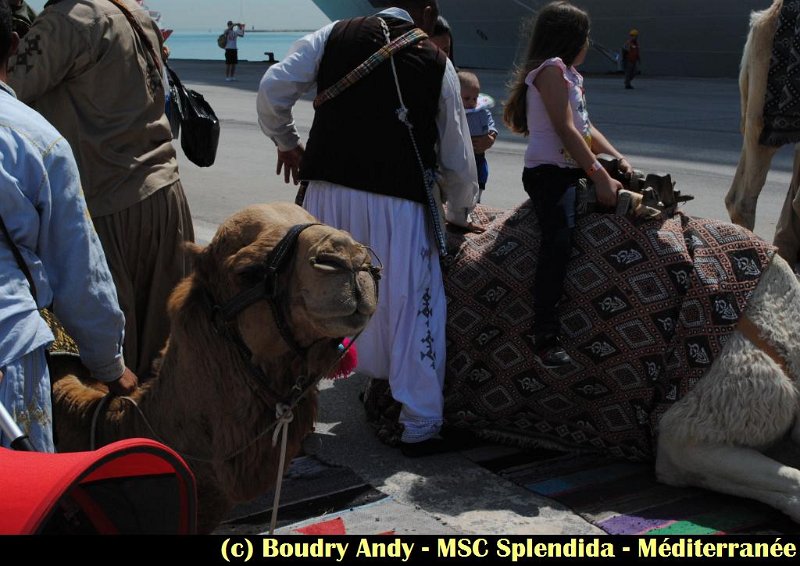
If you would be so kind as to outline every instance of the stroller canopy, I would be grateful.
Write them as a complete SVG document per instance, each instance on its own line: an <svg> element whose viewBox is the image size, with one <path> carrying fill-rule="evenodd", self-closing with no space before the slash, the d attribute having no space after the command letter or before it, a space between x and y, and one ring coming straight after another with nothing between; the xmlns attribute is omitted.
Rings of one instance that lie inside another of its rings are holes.
<svg viewBox="0 0 800 566"><path fill-rule="evenodd" d="M194 476L177 453L162 444L148 439L137 438L115 442L92 452L62 453L57 454L14 451L0 448L0 534L193 534L196 530L196 496Z"/></svg>

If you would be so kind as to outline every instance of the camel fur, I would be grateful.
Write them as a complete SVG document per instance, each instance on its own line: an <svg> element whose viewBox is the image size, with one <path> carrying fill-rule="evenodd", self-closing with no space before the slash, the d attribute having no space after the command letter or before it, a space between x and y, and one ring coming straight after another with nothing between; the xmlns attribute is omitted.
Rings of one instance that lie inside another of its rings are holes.
<svg viewBox="0 0 800 566"><path fill-rule="evenodd" d="M774 35L777 30L780 13L783 6L783 0L774 0L769 8L751 13L750 28L741 58L739 81L741 112L740 128L743 135L743 143L739 161L731 186L725 198L725 202L731 221L752 230L755 225L757 200L763 188L773 157L780 148L759 144L759 138L764 126L764 108ZM792 266L797 261L800 244L796 235L791 235L791 226L781 226L780 222L775 234L775 243L779 248L779 252ZM782 217L788 214L791 218L791 206L800 185L800 144L795 144L793 172Z"/></svg>
<svg viewBox="0 0 800 566"><path fill-rule="evenodd" d="M199 531L211 532L236 502L249 500L270 490L276 482L280 443L272 447L272 429L276 419L276 402L287 399L299 375L324 376L334 369L341 353L336 349L342 337L358 335L376 309L377 285L369 272L370 256L366 248L354 241L347 233L325 225L313 225L302 232L288 266L279 277L278 286L286 291L287 319L295 340L308 351L304 357L295 354L281 337L267 301L261 300L240 311L232 325L253 356L248 361L233 341L215 326L215 305L223 305L243 290L263 283L266 256L294 224L317 222L310 214L292 203L251 206L225 220L206 249L196 248L195 271L175 288L168 305L172 332L157 364L157 374L130 396L138 407L123 399L111 399L97 426L98 446L121 438L148 437L161 441L182 454L198 480ZM106 391L104 386L85 384L86 372L75 360L57 358L54 364L54 418L59 452L89 449L90 424L94 410ZM299 452L302 441L313 428L317 401L316 386L297 405L289 431L287 462ZM270 383L261 383L249 364L259 367Z"/></svg>
<svg viewBox="0 0 800 566"><path fill-rule="evenodd" d="M656 465L657 478L662 482L677 486L694 486L760 501L784 512L796 522L800 522L800 470L775 460L764 453L788 437L796 444L800 441L800 393L797 386L800 373L800 284L788 264L777 254L763 275L738 326L720 355L694 389L665 413L659 422ZM743 322L751 321L758 334L742 330Z"/></svg>

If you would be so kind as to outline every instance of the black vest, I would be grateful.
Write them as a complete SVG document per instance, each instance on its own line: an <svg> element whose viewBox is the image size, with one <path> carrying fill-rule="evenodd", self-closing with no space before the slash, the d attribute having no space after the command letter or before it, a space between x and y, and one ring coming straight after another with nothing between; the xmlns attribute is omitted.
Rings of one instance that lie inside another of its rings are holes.
<svg viewBox="0 0 800 566"><path fill-rule="evenodd" d="M400 105L393 75L391 62L387 60L338 96L320 106L316 111L300 170L300 179L326 181L357 189L406 199L426 203L422 173L406 126L397 119L396 111ZM439 137L435 121L446 62L445 55L426 39L413 46L407 47L394 55L402 94L425 168L434 169L436 165L435 146ZM335 25L327 42L317 77L317 92L322 92L359 65L386 43L379 20L375 16L340 21ZM414 28L413 23L386 17L391 40Z"/></svg>

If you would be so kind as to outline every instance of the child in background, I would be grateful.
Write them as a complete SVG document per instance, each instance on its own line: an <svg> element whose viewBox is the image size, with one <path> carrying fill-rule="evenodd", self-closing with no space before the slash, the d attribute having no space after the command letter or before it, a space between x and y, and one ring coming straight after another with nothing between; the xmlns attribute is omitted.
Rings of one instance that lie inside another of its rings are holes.
<svg viewBox="0 0 800 566"><path fill-rule="evenodd" d="M524 66L518 69L504 111L504 120L512 131L528 136L522 185L530 197L541 228L541 243L534 286L534 324L535 358L546 368L555 368L572 363L572 359L561 344L558 303L562 295L567 265L571 255L575 216L576 183L582 178L588 178L595 184L598 202L610 207L616 203L616 193L622 186L608 174L595 156L602 153L616 157L623 173L631 173L631 166L589 119L585 98L583 78L576 69L585 60L589 45L590 20L587 13L565 1L557 1L540 8L530 41Z"/></svg>
<svg viewBox="0 0 800 566"><path fill-rule="evenodd" d="M466 114L472 141L476 163L480 190L478 198L480 203L488 178L488 163L485 156L485 152L492 147L498 135L490 109L491 105L485 100L489 98L480 96L480 83L478 77L473 73L465 71L458 71L461 88L461 95Z"/></svg>

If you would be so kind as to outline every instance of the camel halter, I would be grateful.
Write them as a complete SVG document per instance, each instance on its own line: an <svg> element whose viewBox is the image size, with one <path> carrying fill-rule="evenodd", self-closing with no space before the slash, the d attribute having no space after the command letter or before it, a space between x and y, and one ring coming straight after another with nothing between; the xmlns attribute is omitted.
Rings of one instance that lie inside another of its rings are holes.
<svg viewBox="0 0 800 566"><path fill-rule="evenodd" d="M302 231L320 223L308 223L293 226L268 255L265 261L266 273L262 281L249 289L242 291L225 304L215 307L224 321L229 323L243 310L249 306L261 300L266 300L270 305L276 325L282 338L297 355L303 357L306 352L306 348L301 347L290 330L284 311L279 304L280 289L278 283L278 278L281 269L287 262L289 252L293 250Z"/></svg>

